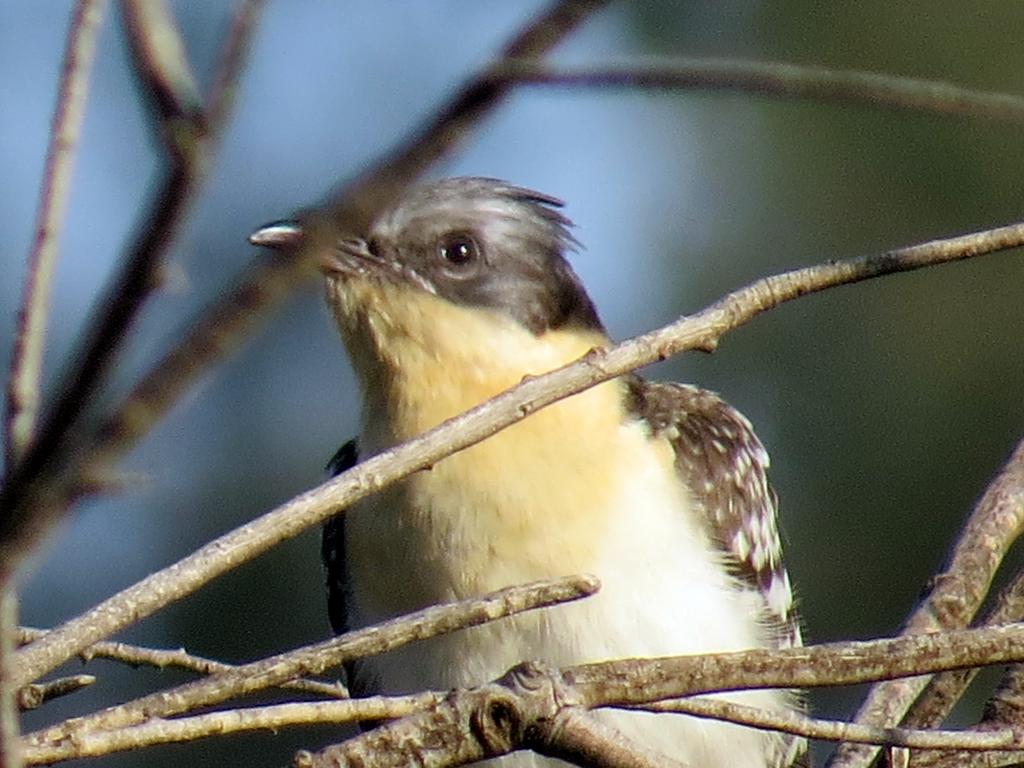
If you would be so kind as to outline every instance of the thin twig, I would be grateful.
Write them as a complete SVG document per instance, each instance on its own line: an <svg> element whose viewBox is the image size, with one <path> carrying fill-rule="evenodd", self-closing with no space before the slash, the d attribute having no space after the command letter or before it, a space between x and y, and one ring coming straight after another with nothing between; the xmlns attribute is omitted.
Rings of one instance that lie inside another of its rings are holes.
<svg viewBox="0 0 1024 768"><path fill-rule="evenodd" d="M639 367L690 349L712 349L724 334L772 308L806 294L883 275L963 259L1024 244L1024 223L917 245L860 258L825 263L764 278L730 294L699 313L605 350L594 350L580 360L545 375L534 377L408 442L373 457L324 484L297 497L257 519L218 538L168 568L151 575L54 630L48 636L19 652L19 669L25 682L30 682L98 640L103 639L189 593L236 566L350 506L354 502L415 471L428 467L449 455L478 442L551 403Z"/></svg>
<svg viewBox="0 0 1024 768"><path fill-rule="evenodd" d="M956 543L947 567L934 579L931 592L909 618L902 630L903 634L934 632L965 627L970 623L988 592L993 578L1006 552L1024 528L1024 440L1014 451L998 477L990 485L973 511ZM856 722L884 727L896 725L929 682L927 676L874 685L857 713ZM832 768L867 768L877 754L878 749L863 745L840 745L831 761Z"/></svg>
<svg viewBox="0 0 1024 768"><path fill-rule="evenodd" d="M106 755L121 751L139 749L159 744L192 741L208 737L263 730L277 730L287 726L321 724L340 724L401 718L435 703L444 695L428 692L400 697L373 697L340 701L289 703L221 711L173 719L153 718L140 724L108 730L94 730L75 734L73 738L59 743L27 747L25 753L27 764L48 764L65 760Z"/></svg>
<svg viewBox="0 0 1024 768"><path fill-rule="evenodd" d="M182 649L174 650L156 649L123 643L101 641L87 648L78 655L86 662L94 658L102 658L130 665L134 667L149 666L160 669L173 668L188 670L204 675L231 670L237 666L188 653ZM340 681L332 683L309 679L298 679L281 684L281 688L321 697L346 699L349 695L347 689ZM23 645L39 639L47 634L48 630L20 627L19 632L19 642Z"/></svg>
<svg viewBox="0 0 1024 768"><path fill-rule="evenodd" d="M428 608L409 615L309 646L243 665L74 720L72 724L60 724L27 737L34 745L59 741L74 733L132 725L153 717L167 717L274 687L297 677L320 674L354 659L387 652L417 640L492 621L509 615L579 599L594 593L598 588L598 580L587 576L573 576L504 589L486 596Z"/></svg>
<svg viewBox="0 0 1024 768"><path fill-rule="evenodd" d="M134 64L143 81L146 94L152 102L162 137L173 156L182 155L183 160L190 161L195 153L192 143L200 139L206 131L206 122L202 96L191 67L179 29L164 0L121 0L121 7Z"/></svg>
<svg viewBox="0 0 1024 768"><path fill-rule="evenodd" d="M8 475L0 497L0 563L5 571L13 572L90 480L71 457L80 455L89 442L87 432L79 428L79 419L99 389L140 310L159 283L157 275L164 253L170 247L204 175L215 137L207 124L195 83L172 17L159 0L122 0L134 65L156 110L155 121L167 152L166 163L141 230L136 236L119 271L96 307L96 316L85 325L87 331L61 383L55 403L30 450Z"/></svg>
<svg viewBox="0 0 1024 768"><path fill-rule="evenodd" d="M239 0L224 44L217 72L206 98L207 108L207 123L212 131L218 134L222 131L225 120L231 113L234 100L253 33L258 23L264 4L264 0Z"/></svg>
<svg viewBox="0 0 1024 768"><path fill-rule="evenodd" d="M1024 97L1002 93L972 90L951 83L860 71L830 69L807 65L726 59L700 59L674 58L670 60L635 61L619 64L570 68L533 61L509 61L495 76L498 81L510 80L518 84L575 88L596 87L643 88L735 91L767 96L844 103L861 103L888 108L918 110L931 113L959 115L1024 125Z"/></svg>
<svg viewBox="0 0 1024 768"><path fill-rule="evenodd" d="M40 398L40 377L44 353L49 302L58 251L58 241L68 197L79 133L83 117L97 33L103 14L104 0L77 0L68 31L55 114L52 123L41 194L35 224L36 237L30 254L8 386L5 450L8 473L21 458L32 439Z"/></svg>
<svg viewBox="0 0 1024 768"><path fill-rule="evenodd" d="M1019 743L1024 746L1024 740L1019 740L1011 729L993 731L933 730L902 728L883 728L839 721L819 719L789 712L775 712L719 699L696 697L656 702L640 705L632 705L623 709L667 713L671 712L724 721L761 729L786 733L811 739L862 743L918 749L949 749L982 750L1003 749Z"/></svg>
<svg viewBox="0 0 1024 768"><path fill-rule="evenodd" d="M25 686L18 690L17 699L19 709L23 711L34 709L53 699L72 694L95 683L96 677L86 674L80 674L60 678L42 683L35 683Z"/></svg>
<svg viewBox="0 0 1024 768"><path fill-rule="evenodd" d="M953 669L995 665L1024 660L1024 624L1002 626L866 641L851 641L777 650L756 650L701 656L685 656L654 659L627 659L579 665L565 671L565 676L589 707L615 706L732 690L829 687L914 676Z"/></svg>

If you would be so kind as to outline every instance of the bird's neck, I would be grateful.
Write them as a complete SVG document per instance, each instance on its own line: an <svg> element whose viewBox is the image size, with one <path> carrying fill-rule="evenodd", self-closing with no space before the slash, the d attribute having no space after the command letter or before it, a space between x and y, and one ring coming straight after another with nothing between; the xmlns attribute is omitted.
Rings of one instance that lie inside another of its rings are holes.
<svg viewBox="0 0 1024 768"><path fill-rule="evenodd" d="M378 287L351 303L361 309L348 315L339 314L338 321L363 387L365 426L379 438L377 451L415 436L519 383L524 377L541 374L578 359L594 348L608 345L608 338L600 331L576 328L552 330L537 336L500 312L474 307L462 307L423 292L397 291L393 294Z"/></svg>

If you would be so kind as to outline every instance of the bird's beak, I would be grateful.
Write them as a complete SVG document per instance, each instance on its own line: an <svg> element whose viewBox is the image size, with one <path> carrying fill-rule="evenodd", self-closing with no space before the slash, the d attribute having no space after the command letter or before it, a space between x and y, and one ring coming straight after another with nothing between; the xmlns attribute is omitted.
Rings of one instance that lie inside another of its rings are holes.
<svg viewBox="0 0 1024 768"><path fill-rule="evenodd" d="M281 220L265 225L251 234L248 239L251 244L276 250L291 250L300 246L304 238L304 232L300 224L293 220Z"/></svg>
<svg viewBox="0 0 1024 768"><path fill-rule="evenodd" d="M390 264L371 253L365 241L359 238L344 238L326 253L320 256L319 265L322 271L329 276L351 276L394 271ZM297 249L304 243L305 233L300 223L293 220L281 220L264 225L249 236L249 242L254 245L281 251L289 251Z"/></svg>

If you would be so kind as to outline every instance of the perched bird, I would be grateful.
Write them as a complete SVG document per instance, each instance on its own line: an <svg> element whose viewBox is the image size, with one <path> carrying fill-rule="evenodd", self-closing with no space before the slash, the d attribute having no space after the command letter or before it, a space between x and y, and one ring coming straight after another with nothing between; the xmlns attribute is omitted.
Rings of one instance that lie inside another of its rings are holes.
<svg viewBox="0 0 1024 768"><path fill-rule="evenodd" d="M544 409L515 425L359 503L324 527L330 620L337 632L377 622L436 603L475 596L532 580L586 572L601 578L601 592L583 601L512 617L423 642L359 663L349 683L356 694L464 687L488 682L522 660L539 659L558 666L625 657L688 654L800 645L800 634L776 525L776 500L765 476L769 458L746 418L713 393L689 385L647 382L634 375L617 378ZM454 178L417 188L373 223L365 239L343 240L323 258L328 298L365 398L357 453L367 457L406 440L520 382L525 375L543 373L610 343L596 310L564 254L577 246L558 199L491 178ZM628 736L691 767L783 768L799 757L803 742L772 733L678 715L617 712L600 714ZM799 704L789 691L754 691L725 694L724 698L784 713ZM501 761L502 766L540 766L554 763L524 751ZM332 467L338 472L357 461L355 440L339 450Z"/></svg>

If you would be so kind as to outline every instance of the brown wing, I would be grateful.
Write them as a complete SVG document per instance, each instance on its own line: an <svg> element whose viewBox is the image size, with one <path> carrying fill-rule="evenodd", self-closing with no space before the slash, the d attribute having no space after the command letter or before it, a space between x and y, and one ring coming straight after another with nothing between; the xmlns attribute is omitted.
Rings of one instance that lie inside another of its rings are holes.
<svg viewBox="0 0 1024 768"><path fill-rule="evenodd" d="M777 499L767 479L769 457L748 420L714 393L693 386L669 383L653 383L634 377L630 382L631 410L648 422L653 433L667 438L674 447L677 468L684 481L702 507L711 536L734 564L736 575L756 590L764 600L766 617L777 627L777 643L780 648L802 645L798 619L794 608L790 581L782 560L782 548L777 526Z"/></svg>

